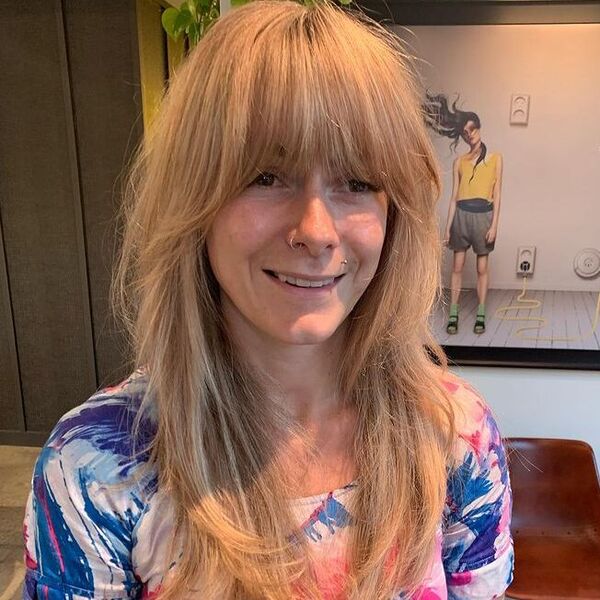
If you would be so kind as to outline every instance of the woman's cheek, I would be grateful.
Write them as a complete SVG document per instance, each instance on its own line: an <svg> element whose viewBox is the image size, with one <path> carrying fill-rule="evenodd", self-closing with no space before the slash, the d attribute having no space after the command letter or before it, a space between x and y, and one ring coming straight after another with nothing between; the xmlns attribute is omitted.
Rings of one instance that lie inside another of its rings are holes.
<svg viewBox="0 0 600 600"><path fill-rule="evenodd" d="M352 229L352 244L358 253L362 254L369 262L374 261L378 262L384 242L386 228L384 218L379 218L375 215L370 216L363 216L360 220Z"/></svg>
<svg viewBox="0 0 600 600"><path fill-rule="evenodd" d="M357 286L355 292L357 300L362 295L376 274L380 259L385 235L385 222L381 223L378 219L363 220L360 227L355 228L351 239L348 239L352 254L359 265L356 271L356 282Z"/></svg>

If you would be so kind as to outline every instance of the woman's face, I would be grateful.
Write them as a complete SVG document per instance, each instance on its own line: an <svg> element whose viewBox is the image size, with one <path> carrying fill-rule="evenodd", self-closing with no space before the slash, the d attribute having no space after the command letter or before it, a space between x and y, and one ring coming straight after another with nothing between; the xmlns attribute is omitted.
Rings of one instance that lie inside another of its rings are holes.
<svg viewBox="0 0 600 600"><path fill-rule="evenodd" d="M473 147L478 144L481 140L480 133L480 128L477 128L473 120L469 120L465 125L462 134L463 139L469 146Z"/></svg>
<svg viewBox="0 0 600 600"><path fill-rule="evenodd" d="M220 287L225 318L239 334L248 329L276 341L292 344L317 344L330 338L346 318L373 278L379 262L386 229L387 201L385 194L360 181L327 181L319 168L299 180L282 173L263 172L244 191L221 208L209 232L207 243L210 263Z"/></svg>

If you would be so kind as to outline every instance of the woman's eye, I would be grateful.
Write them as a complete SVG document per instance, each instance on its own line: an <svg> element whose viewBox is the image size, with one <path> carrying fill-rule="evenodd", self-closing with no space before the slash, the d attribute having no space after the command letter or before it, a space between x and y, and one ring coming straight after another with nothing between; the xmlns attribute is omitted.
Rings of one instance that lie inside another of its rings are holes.
<svg viewBox="0 0 600 600"><path fill-rule="evenodd" d="M258 175L253 181L250 185L256 185L262 187L269 187L273 185L277 179L275 175L271 173L267 172L263 172Z"/></svg>
<svg viewBox="0 0 600 600"><path fill-rule="evenodd" d="M349 191L357 193L363 193L368 191L372 191L374 189L372 185L366 182L354 179L348 181Z"/></svg>

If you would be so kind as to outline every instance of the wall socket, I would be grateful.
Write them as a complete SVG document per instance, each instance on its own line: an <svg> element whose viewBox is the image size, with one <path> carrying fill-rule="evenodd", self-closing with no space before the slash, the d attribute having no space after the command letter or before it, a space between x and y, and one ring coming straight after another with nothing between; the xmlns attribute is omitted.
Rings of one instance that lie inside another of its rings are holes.
<svg viewBox="0 0 600 600"><path fill-rule="evenodd" d="M522 246L518 248L516 270L516 274L523 276L531 276L534 272L536 248L535 246Z"/></svg>
<svg viewBox="0 0 600 600"><path fill-rule="evenodd" d="M510 117L510 124L517 125L527 125L529 116L530 98L529 94L514 94L511 96Z"/></svg>

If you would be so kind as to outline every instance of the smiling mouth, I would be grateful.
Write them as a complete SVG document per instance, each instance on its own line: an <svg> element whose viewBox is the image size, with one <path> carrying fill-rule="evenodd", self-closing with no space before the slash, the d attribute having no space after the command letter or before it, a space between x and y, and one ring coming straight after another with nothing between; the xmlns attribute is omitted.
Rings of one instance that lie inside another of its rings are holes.
<svg viewBox="0 0 600 600"><path fill-rule="evenodd" d="M271 277L291 286L302 288L319 288L328 287L338 282L343 276L343 275L328 277L307 279L283 274L270 270L264 270L265 273Z"/></svg>

